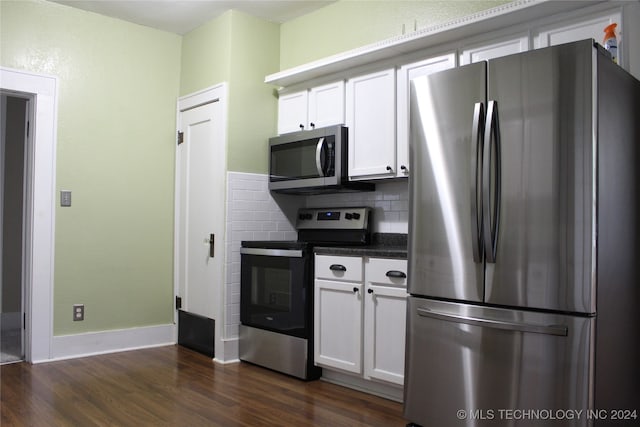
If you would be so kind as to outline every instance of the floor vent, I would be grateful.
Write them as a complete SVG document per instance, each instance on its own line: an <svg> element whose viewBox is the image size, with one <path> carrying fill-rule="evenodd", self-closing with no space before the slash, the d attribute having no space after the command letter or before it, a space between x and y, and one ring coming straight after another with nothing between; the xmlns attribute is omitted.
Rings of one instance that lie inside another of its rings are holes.
<svg viewBox="0 0 640 427"><path fill-rule="evenodd" d="M214 320L200 315L194 314L179 310L178 323L178 344L196 351L212 358L214 357L214 340L215 322Z"/></svg>

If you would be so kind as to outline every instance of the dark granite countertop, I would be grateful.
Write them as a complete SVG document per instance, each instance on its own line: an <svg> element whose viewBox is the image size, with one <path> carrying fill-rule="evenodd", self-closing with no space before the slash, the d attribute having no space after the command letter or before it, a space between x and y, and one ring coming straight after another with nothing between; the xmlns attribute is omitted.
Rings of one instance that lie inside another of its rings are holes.
<svg viewBox="0 0 640 427"><path fill-rule="evenodd" d="M315 246L314 250L316 254L327 255L362 256L405 259L407 258L407 234L391 233L373 233L371 244L363 246Z"/></svg>

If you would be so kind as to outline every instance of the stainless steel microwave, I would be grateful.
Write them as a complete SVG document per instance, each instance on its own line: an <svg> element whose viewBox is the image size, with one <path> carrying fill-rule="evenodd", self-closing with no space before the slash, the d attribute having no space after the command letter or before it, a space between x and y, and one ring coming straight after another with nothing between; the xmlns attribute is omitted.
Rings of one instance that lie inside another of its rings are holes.
<svg viewBox="0 0 640 427"><path fill-rule="evenodd" d="M269 139L270 160L269 169L269 190L276 192L295 194L317 194L350 191L371 191L375 188L373 184L358 182L350 182L347 175L348 147L348 129L343 125L334 126L290 133L274 137Z"/></svg>

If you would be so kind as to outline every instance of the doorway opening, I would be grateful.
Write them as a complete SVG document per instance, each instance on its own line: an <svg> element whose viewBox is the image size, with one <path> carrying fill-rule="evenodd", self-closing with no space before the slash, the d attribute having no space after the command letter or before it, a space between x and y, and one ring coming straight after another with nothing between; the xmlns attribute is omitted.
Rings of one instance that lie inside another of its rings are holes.
<svg viewBox="0 0 640 427"><path fill-rule="evenodd" d="M53 306L54 214L56 133L58 78L33 72L0 67L0 92L15 97L29 99L28 108L30 120L30 128L25 153L25 191L23 211L23 244L26 249L22 254L23 274L23 315L22 322L24 326L24 358L27 362L36 363L52 359L53 314Z"/></svg>
<svg viewBox="0 0 640 427"><path fill-rule="evenodd" d="M0 364L18 362L25 359L25 328L26 324L25 307L25 257L28 240L26 236L27 230L25 223L27 205L28 165L28 152L30 145L30 125L33 121L31 105L32 99L30 95L1 91L0 96L0 137L1 141L0 154L0 233L2 237L0 244L0 275L2 280L0 288Z"/></svg>

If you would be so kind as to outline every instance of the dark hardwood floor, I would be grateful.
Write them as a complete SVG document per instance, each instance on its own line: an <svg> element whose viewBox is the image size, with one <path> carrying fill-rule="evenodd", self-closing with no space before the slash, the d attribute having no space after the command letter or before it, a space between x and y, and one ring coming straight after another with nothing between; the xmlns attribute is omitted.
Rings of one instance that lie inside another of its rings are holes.
<svg viewBox="0 0 640 427"><path fill-rule="evenodd" d="M4 365L0 368L1 426L275 426L405 426L401 404L321 381L305 382L246 363L223 365L214 363L207 357L179 346L170 346L33 365L22 363Z"/></svg>

